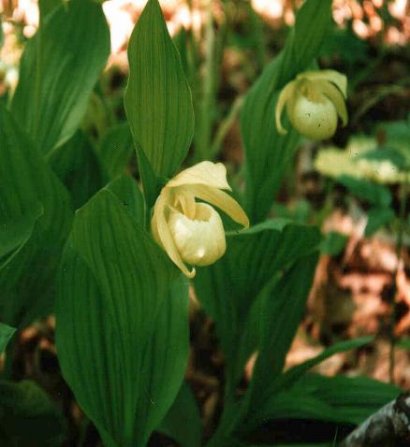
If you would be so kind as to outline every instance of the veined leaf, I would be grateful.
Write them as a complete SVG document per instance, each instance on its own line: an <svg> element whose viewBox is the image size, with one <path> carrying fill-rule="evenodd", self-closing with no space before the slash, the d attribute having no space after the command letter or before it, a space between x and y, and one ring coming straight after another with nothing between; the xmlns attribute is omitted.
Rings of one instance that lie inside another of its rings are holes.
<svg viewBox="0 0 410 447"><path fill-rule="evenodd" d="M149 0L132 34L128 49L130 74L125 95L125 106L129 123L137 149L143 151L155 174L159 177L168 177L174 174L187 154L192 138L194 127L194 116L190 90L184 74L179 55L170 37L159 5L158 0Z"/></svg>
<svg viewBox="0 0 410 447"><path fill-rule="evenodd" d="M275 123L275 113L277 98L281 89L299 73L308 69L318 54L331 22L331 0L307 0L298 12L295 25L287 40L286 45L282 53L269 64L247 95L241 115L241 128L245 151L246 161L246 194L247 202L246 207L251 220L255 223L264 219L271 206L275 195L279 188L287 167L293 157L298 139L298 134L289 126L285 126L290 129L285 136L278 134Z"/></svg>
<svg viewBox="0 0 410 447"><path fill-rule="evenodd" d="M74 0L60 6L47 16L43 25L38 32L27 44L21 61L19 81L11 105L11 111L15 118L34 140L42 153L46 154L69 139L79 126L87 107L89 97L109 54L109 33L107 24L100 5L91 0Z"/></svg>
<svg viewBox="0 0 410 447"><path fill-rule="evenodd" d="M153 430L159 425L175 398L181 385L188 355L188 291L186 282L159 248L127 212L113 193L103 189L77 212L71 236L65 252L60 273L57 309L57 347L64 376L73 390L80 405L96 425L106 445L119 447L144 446Z"/></svg>
<svg viewBox="0 0 410 447"><path fill-rule="evenodd" d="M52 310L54 296L53 289L55 271L71 221L71 213L68 194L50 169L45 163L34 145L20 129L6 110L0 108L0 212L3 222L16 221L21 231L15 241L21 248L0 271L0 287L1 291L0 306L3 321L17 327L29 323L33 318L46 314Z"/></svg>

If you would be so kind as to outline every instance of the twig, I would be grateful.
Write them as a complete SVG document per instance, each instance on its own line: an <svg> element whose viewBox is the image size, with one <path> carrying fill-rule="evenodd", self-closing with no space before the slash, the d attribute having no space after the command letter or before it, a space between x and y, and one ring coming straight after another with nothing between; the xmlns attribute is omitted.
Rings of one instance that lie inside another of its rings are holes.
<svg viewBox="0 0 410 447"><path fill-rule="evenodd" d="M340 445L340 447L373 447L377 446L390 447L402 445L409 445L410 439L410 393L405 393L400 395L394 400L383 407L378 411L367 419L350 434Z"/></svg>

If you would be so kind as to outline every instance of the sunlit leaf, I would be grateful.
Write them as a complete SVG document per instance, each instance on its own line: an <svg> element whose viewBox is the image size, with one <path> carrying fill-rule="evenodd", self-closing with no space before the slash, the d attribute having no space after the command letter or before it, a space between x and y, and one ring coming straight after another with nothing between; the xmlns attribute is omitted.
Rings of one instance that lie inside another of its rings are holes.
<svg viewBox="0 0 410 447"><path fill-rule="evenodd" d="M130 74L125 95L125 106L130 127L138 150L143 151L151 165L155 174L160 177L169 177L173 175L187 154L191 142L194 126L193 109L190 90L185 77L179 55L170 37L159 5L158 0L149 0L132 34L128 49Z"/></svg>
<svg viewBox="0 0 410 447"><path fill-rule="evenodd" d="M356 157L357 160L363 159L371 161L382 162L389 162L399 170L405 170L407 167L407 161L404 155L400 151L393 148L377 148L379 149L370 150L363 153Z"/></svg>

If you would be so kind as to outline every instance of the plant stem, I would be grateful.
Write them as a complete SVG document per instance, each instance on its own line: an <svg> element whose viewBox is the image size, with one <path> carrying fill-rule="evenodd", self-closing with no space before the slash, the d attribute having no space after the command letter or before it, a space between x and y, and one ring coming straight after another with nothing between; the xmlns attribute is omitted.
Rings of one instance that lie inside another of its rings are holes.
<svg viewBox="0 0 410 447"><path fill-rule="evenodd" d="M227 134L231 128L238 116L243 103L244 97L240 96L235 99L227 116L221 123L218 128L212 144L211 153L212 159L216 156L220 150L223 142Z"/></svg>

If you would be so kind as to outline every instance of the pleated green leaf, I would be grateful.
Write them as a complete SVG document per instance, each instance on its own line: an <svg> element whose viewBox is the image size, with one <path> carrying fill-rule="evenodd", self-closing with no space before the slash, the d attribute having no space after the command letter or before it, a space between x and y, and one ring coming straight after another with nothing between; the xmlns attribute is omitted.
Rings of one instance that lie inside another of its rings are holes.
<svg viewBox="0 0 410 447"><path fill-rule="evenodd" d="M168 177L174 174L187 154L192 138L194 127L194 118L191 94L182 66L178 52L170 37L159 5L158 0L149 0L132 34L128 50L130 73L125 96L125 109L134 140L138 150L142 150L150 163L155 174L160 177Z"/></svg>
<svg viewBox="0 0 410 447"><path fill-rule="evenodd" d="M146 445L150 433L159 425L175 398L182 383L188 352L188 293L187 284L159 248L128 213L114 194L107 190L102 190L87 205L77 212L72 233L65 251L59 278L59 289L56 314L57 318L57 346L63 374L72 389L80 405L97 426L106 446L129 447Z"/></svg>
<svg viewBox="0 0 410 447"><path fill-rule="evenodd" d="M231 386L235 386L242 375L244 364L259 342L260 311L262 292L284 269L289 268L299 259L308 255L317 249L320 239L317 229L300 225L289 224L281 220L266 222L227 238L228 249L223 258L213 265L206 268L198 268L194 283L197 294L205 309L216 322L216 329L227 360L227 376Z"/></svg>
<svg viewBox="0 0 410 447"><path fill-rule="evenodd" d="M100 5L91 0L74 0L60 6L47 15L40 30L27 44L21 62L19 82L12 100L11 109L15 118L30 135L42 152L46 154L70 138L79 126L86 110L89 97L109 54L109 30Z"/></svg>
<svg viewBox="0 0 410 447"><path fill-rule="evenodd" d="M16 236L15 241L19 250L0 271L0 311L3 321L17 327L29 323L33 318L46 314L52 310L54 296L53 291L55 270L69 229L72 216L67 192L44 161L34 145L20 129L6 110L0 108L0 213L3 222L15 222L22 232ZM12 230L7 226L9 234Z"/></svg>
<svg viewBox="0 0 410 447"><path fill-rule="evenodd" d="M278 95L282 88L300 72L308 69L317 56L331 21L331 0L307 0L298 12L295 25L287 40L285 48L267 67L247 95L241 117L241 128L245 151L246 161L246 206L250 219L255 223L264 219L270 208L288 166L293 157L298 139L297 133L288 125L289 132L283 136L278 133L275 123L275 110Z"/></svg>

